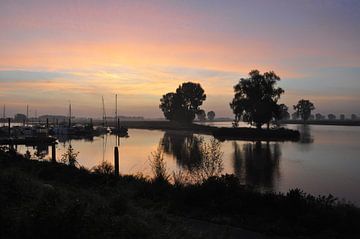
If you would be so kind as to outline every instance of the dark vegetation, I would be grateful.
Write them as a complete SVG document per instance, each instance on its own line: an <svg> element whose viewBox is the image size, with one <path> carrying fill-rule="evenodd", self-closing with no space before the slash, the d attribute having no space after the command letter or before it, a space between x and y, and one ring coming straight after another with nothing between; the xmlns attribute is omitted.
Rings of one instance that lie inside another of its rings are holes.
<svg viewBox="0 0 360 239"><path fill-rule="evenodd" d="M280 97L285 91L281 88L276 86L277 82L280 81L280 77L278 76L272 71L262 74L257 70L252 70L249 74L249 78L241 78L238 84L234 85L234 90L235 94L230 106L235 115L234 126L237 126L239 121L241 120L255 126L260 129L263 124L267 124L268 129L271 121L280 119L284 115L283 111L288 109L285 105L278 104Z"/></svg>
<svg viewBox="0 0 360 239"><path fill-rule="evenodd" d="M215 112L213 111L209 111L207 114L209 120L212 121L215 119Z"/></svg>
<svg viewBox="0 0 360 239"><path fill-rule="evenodd" d="M299 131L290 129L280 128L269 130L264 129L246 128L229 128L223 127L213 132L213 136L221 140L224 139L230 140L228 139L235 139L248 140L257 141L262 140L267 141L271 140L272 141L283 141L288 140L293 141L297 141L300 139L300 135Z"/></svg>
<svg viewBox="0 0 360 239"><path fill-rule="evenodd" d="M293 106L294 109L297 116L301 118L304 122L308 120L310 118L311 112L311 111L315 109L315 107L313 103L308 100L301 99L297 104Z"/></svg>
<svg viewBox="0 0 360 239"><path fill-rule="evenodd" d="M288 106L279 103L280 97L285 91L276 85L281 78L273 71L266 72L261 74L259 70L251 70L248 78L241 78L238 83L234 86L234 97L230 105L235 117L233 124L234 129L238 127L240 121L244 121L260 130L265 123L270 131L270 124L278 125L281 120L286 120L290 119L290 115L288 111ZM170 92L162 96L159 107L162 111L166 119L172 122L176 122L182 124L191 124L197 115L198 121L205 121L207 116L208 120L212 121L215 117L215 112L210 110L207 114L200 107L206 99L206 95L204 90L199 83L187 82L179 86L175 92ZM293 118L299 118L303 119L303 123L308 120L311 115L311 111L315 109L314 104L308 100L301 99L297 104L293 106L294 109ZM237 131L233 131L230 135L235 135ZM352 115L352 119L356 119L356 115Z"/></svg>
<svg viewBox="0 0 360 239"><path fill-rule="evenodd" d="M199 238L196 233L191 234L183 228L182 222L174 219L161 209L157 207L157 202L153 201L143 194L145 188L151 187L152 183L144 178L128 176L116 177L112 174L113 170L111 165L104 163L90 171L84 168L78 168L67 164L33 160L28 160L12 151L1 149L0 157L0 238L146 238Z"/></svg>
<svg viewBox="0 0 360 239"><path fill-rule="evenodd" d="M203 121L202 122L206 120L206 115L205 111L201 109L201 110L198 111L196 115L199 121Z"/></svg>
<svg viewBox="0 0 360 239"><path fill-rule="evenodd" d="M196 114L200 113L200 107L205 100L206 96L203 89L200 84L196 83L188 82L183 84L177 88L175 93L171 92L166 94L160 99L160 103L159 107L163 112L166 119L173 121L184 123L191 123L195 118Z"/></svg>
<svg viewBox="0 0 360 239"><path fill-rule="evenodd" d="M299 139L299 132L295 130L288 129L282 128L270 129L272 130L250 128L240 127L236 128L218 127L205 125L195 124L183 124L179 122L165 121L126 121L121 124L128 128L145 129L156 130L189 132L203 134L212 135L221 140L236 139L250 140L254 141L261 140L273 140L280 141L291 140L295 141Z"/></svg>
<svg viewBox="0 0 360 239"><path fill-rule="evenodd" d="M286 194L268 193L260 193L251 188L240 185L238 179L232 175L214 176L194 184L187 184L180 180L173 184L168 183L161 155L156 156L159 160L153 164L159 164L153 180L138 176L114 176L111 165L104 163L91 170L60 163L43 162L27 159L3 147L0 151L0 238L142 238L198 238L200 231L195 229L186 221L194 219L225 225L240 227L273 235L282 235L290 237L311 238L358 238L360 231L360 210L349 204L337 201L333 196L314 197L296 189L290 191ZM215 238L221 238L221 234L216 234ZM158 175L162 175L160 181Z"/></svg>

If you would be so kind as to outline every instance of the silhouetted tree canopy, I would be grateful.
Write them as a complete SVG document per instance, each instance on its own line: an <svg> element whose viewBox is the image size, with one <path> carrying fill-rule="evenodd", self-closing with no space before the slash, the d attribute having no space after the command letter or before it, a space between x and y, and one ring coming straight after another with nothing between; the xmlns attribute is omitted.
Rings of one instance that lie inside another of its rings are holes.
<svg viewBox="0 0 360 239"><path fill-rule="evenodd" d="M311 115L311 111L315 109L314 104L308 100L300 99L296 106L295 104L293 107L296 113L303 121L307 121Z"/></svg>
<svg viewBox="0 0 360 239"><path fill-rule="evenodd" d="M209 111L207 114L209 120L212 120L210 121L214 120L215 116L215 112L213 111Z"/></svg>
<svg viewBox="0 0 360 239"><path fill-rule="evenodd" d="M317 120L321 120L325 119L325 116L320 113L316 113L315 115L315 119Z"/></svg>
<svg viewBox="0 0 360 239"><path fill-rule="evenodd" d="M299 117L297 113L295 112L291 114L291 118L294 120L297 120Z"/></svg>
<svg viewBox="0 0 360 239"><path fill-rule="evenodd" d="M262 74L257 70L252 70L249 74L249 78L241 78L238 84L234 85L234 90L235 94L234 98L230 104L231 109L235 115L234 125L237 125L241 118L246 122L259 128L266 123L269 125L270 120L279 116L279 106L277 103L281 95L284 91L281 87L276 87L276 83L281 79L272 71Z"/></svg>
<svg viewBox="0 0 360 239"><path fill-rule="evenodd" d="M206 119L206 115L205 111L201 109L202 110L199 110L196 114L197 117L199 121L205 121Z"/></svg>
<svg viewBox="0 0 360 239"><path fill-rule="evenodd" d="M290 118L290 115L288 111L288 107L284 104L280 104L277 106L277 110L273 113L275 113L275 117L274 115L275 120L282 120L282 119L286 120Z"/></svg>
<svg viewBox="0 0 360 239"><path fill-rule="evenodd" d="M176 93L171 92L166 94L160 99L160 103L159 108L163 111L165 118L171 121L176 121L185 123L189 123L193 121L196 115L200 111L200 107L206 98L204 91L200 84L196 83L188 82L183 84L177 88Z"/></svg>

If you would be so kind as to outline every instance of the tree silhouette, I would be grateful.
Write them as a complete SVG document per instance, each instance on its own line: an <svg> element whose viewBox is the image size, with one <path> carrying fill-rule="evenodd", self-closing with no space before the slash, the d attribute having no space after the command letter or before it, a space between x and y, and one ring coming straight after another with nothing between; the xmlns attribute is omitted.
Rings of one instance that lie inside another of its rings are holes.
<svg viewBox="0 0 360 239"><path fill-rule="evenodd" d="M175 120L176 116L176 114L180 109L181 111L182 99L175 93L171 93L173 92L163 95L163 96L160 100L160 108L163 112L166 119L171 120Z"/></svg>
<svg viewBox="0 0 360 239"><path fill-rule="evenodd" d="M199 110L196 114L197 117L199 121L205 121L206 119L206 114L204 110Z"/></svg>
<svg viewBox="0 0 360 239"><path fill-rule="evenodd" d="M318 120L322 120L326 117L324 116L320 113L316 113L315 115L315 119Z"/></svg>
<svg viewBox="0 0 360 239"><path fill-rule="evenodd" d="M288 111L288 107L284 104L280 104L279 106L278 104L277 111L275 111L275 119L278 120L284 119L286 120L290 118L290 115Z"/></svg>
<svg viewBox="0 0 360 239"><path fill-rule="evenodd" d="M315 109L314 104L308 100L300 99L296 106L295 104L293 107L296 112L296 113L304 122L308 120L311 114L311 111Z"/></svg>
<svg viewBox="0 0 360 239"><path fill-rule="evenodd" d="M165 118L171 121L176 121L184 123L191 123L194 119L196 115L200 110L199 106L200 107L206 98L206 96L200 84L196 83L188 82L183 84L177 88L176 93L171 92L166 94L160 99L160 103L159 108L163 111Z"/></svg>
<svg viewBox="0 0 360 239"><path fill-rule="evenodd" d="M234 86L235 95L230 105L235 115L235 125L242 119L252 125L255 125L259 129L262 125L266 123L269 125L270 121L278 115L279 110L279 106L277 103L281 95L284 91L281 87L276 87L276 83L281 79L272 71L261 74L258 70L254 70L249 73L250 78L241 78L238 84Z"/></svg>
<svg viewBox="0 0 360 239"><path fill-rule="evenodd" d="M210 121L214 120L215 116L215 112L213 111L209 111L207 114L209 120L212 120Z"/></svg>
<svg viewBox="0 0 360 239"><path fill-rule="evenodd" d="M295 112L291 114L291 118L294 120L298 120L299 117L297 113Z"/></svg>

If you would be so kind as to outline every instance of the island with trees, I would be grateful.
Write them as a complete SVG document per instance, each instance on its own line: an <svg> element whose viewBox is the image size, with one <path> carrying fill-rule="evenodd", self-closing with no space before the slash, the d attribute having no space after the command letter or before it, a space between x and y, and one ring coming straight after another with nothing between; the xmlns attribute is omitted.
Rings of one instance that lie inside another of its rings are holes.
<svg viewBox="0 0 360 239"><path fill-rule="evenodd" d="M162 96L159 107L162 111L165 118L170 122L159 124L159 128L169 130L173 129L193 131L201 133L211 134L220 139L268 140L298 140L300 135L298 131L277 127L278 120L289 118L288 107L279 103L280 96L284 93L284 90L275 84L281 79L272 71L261 74L258 70L254 70L249 73L249 78L241 78L238 84L234 85L234 98L230 104L230 106L235 116L232 128L218 127L195 124L193 122L197 115L199 121L205 121L205 112L201 107L206 98L205 92L199 83L188 82L184 83L177 88L175 92L169 92ZM215 117L215 111L209 111L207 114L208 120L212 121ZM239 127L239 121L243 121L248 123L250 127ZM266 129L261 127L266 124ZM271 125L276 126L271 128Z"/></svg>

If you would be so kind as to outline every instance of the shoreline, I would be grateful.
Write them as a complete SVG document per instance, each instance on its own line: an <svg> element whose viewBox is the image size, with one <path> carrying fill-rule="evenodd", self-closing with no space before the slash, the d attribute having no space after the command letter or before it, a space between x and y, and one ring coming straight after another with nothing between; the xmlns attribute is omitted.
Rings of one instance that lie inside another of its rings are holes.
<svg viewBox="0 0 360 239"><path fill-rule="evenodd" d="M169 131L183 131L201 134L211 135L220 140L237 140L260 141L298 141L300 137L299 131L290 129L282 128L266 130L268 129L259 129L247 127L240 127L236 128L222 127L211 126L207 125L195 124L194 123L187 125L180 124L175 122L165 121L123 121L119 124L124 127L138 129L158 130ZM110 127L116 125L109 124Z"/></svg>

